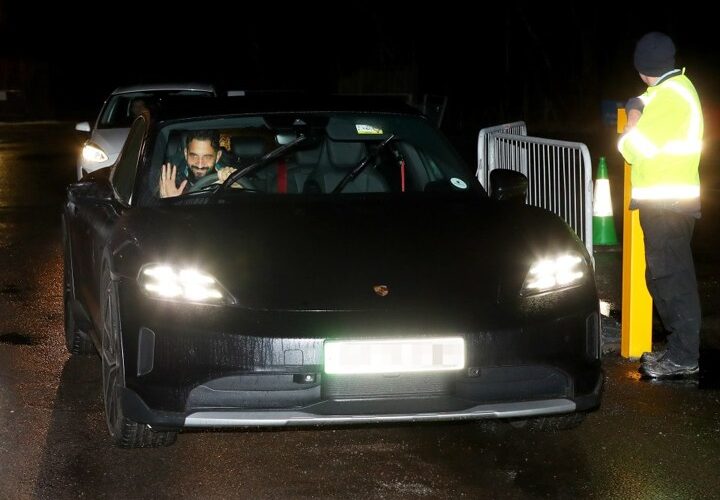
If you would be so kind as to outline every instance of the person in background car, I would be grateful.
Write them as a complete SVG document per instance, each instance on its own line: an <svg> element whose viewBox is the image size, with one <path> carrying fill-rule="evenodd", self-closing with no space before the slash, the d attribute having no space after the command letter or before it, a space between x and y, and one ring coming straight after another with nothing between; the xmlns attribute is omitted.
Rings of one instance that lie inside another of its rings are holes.
<svg viewBox="0 0 720 500"><path fill-rule="evenodd" d="M133 120L141 115L148 116L150 115L150 110L145 99L143 98L135 98L132 102L130 108L131 114Z"/></svg>
<svg viewBox="0 0 720 500"><path fill-rule="evenodd" d="M161 198L173 197L182 194L200 179L219 170L218 164L221 154L219 132L210 130L195 130L187 134L184 156L187 166L184 170L179 172L176 165L169 162L162 165L159 183L159 193Z"/></svg>

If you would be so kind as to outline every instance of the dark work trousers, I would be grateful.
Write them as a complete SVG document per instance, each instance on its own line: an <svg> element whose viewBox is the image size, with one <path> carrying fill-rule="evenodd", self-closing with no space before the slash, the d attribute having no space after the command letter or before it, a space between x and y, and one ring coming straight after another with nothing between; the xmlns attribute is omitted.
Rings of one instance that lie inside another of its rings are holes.
<svg viewBox="0 0 720 500"><path fill-rule="evenodd" d="M646 280L648 288L663 324L669 333L667 347L669 360L684 365L695 365L699 357L699 348L701 317L699 295L690 244L696 219L690 215L662 208L641 206L639 214L640 222L644 235L646 262Z"/></svg>

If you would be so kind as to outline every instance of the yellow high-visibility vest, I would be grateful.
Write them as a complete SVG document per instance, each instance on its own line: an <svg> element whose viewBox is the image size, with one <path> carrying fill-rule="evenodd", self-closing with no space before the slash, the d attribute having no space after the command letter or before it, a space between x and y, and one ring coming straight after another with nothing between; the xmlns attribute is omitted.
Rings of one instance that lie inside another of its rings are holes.
<svg viewBox="0 0 720 500"><path fill-rule="evenodd" d="M620 138L618 148L625 159L632 167L631 172L632 198L638 200L677 200L697 198L701 194L698 169L702 146L703 126L703 116L697 92L682 70L682 74L671 77L648 89L641 97L644 104L643 113L636 126Z"/></svg>

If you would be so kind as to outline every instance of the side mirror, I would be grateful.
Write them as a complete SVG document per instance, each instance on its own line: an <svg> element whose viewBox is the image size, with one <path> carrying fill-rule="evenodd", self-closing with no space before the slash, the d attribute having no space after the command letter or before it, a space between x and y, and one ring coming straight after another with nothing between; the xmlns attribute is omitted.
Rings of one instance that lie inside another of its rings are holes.
<svg viewBox="0 0 720 500"><path fill-rule="evenodd" d="M80 122L76 124L75 129L77 131L90 133L91 131L91 127L89 122L85 121L86 122Z"/></svg>
<svg viewBox="0 0 720 500"><path fill-rule="evenodd" d="M528 178L522 173L506 169L495 169L490 172L490 176L491 198L498 201L507 201L519 203L525 203L528 187Z"/></svg>
<svg viewBox="0 0 720 500"><path fill-rule="evenodd" d="M75 198L82 199L94 202L109 202L115 200L115 194L110 179L111 166L97 170L87 175L80 181L70 186L70 190Z"/></svg>

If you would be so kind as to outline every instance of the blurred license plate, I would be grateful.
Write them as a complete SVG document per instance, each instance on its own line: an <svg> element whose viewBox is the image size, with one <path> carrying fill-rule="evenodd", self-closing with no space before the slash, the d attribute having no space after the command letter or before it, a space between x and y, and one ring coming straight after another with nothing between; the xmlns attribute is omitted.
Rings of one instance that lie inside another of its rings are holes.
<svg viewBox="0 0 720 500"><path fill-rule="evenodd" d="M324 342L324 362L325 372L329 374L357 374L444 371L463 369L465 364L465 348L464 339L460 337L450 337L448 338L387 339L363 340L333 340Z"/></svg>

